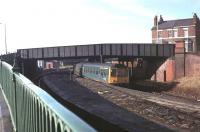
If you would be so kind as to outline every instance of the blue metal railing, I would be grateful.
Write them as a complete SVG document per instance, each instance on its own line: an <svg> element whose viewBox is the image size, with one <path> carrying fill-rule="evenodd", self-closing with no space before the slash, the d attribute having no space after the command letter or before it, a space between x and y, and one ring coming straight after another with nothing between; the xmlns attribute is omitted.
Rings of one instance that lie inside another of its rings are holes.
<svg viewBox="0 0 200 132"><path fill-rule="evenodd" d="M37 86L35 85L29 80L21 74L12 71L12 67L8 64L4 62L0 61L0 82L3 93L10 111L14 131L19 132L70 132L74 131L81 132L90 132L97 131L70 111L68 110L60 104L53 98L47 93Z"/></svg>

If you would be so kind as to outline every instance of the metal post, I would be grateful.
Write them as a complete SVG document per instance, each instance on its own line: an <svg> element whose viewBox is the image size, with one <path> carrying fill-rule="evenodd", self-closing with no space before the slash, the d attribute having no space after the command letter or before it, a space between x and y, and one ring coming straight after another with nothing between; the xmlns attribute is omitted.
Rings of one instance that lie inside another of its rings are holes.
<svg viewBox="0 0 200 132"><path fill-rule="evenodd" d="M6 34L7 36L6 27L6 23L5 26L5 51L7 55L7 42L6 39L7 41L7 37Z"/></svg>
<svg viewBox="0 0 200 132"><path fill-rule="evenodd" d="M1 62L2 60L2 55L1 57ZM2 24L1 22L0 24Z"/></svg>
<svg viewBox="0 0 200 132"><path fill-rule="evenodd" d="M18 113L17 100L17 89L16 80L15 73L13 73L13 79L14 85L15 99L15 103L14 101L15 105L15 117L16 121L15 119L16 123L15 121L16 125L16 129L15 132L18 132L19 127L18 126Z"/></svg>
<svg viewBox="0 0 200 132"><path fill-rule="evenodd" d="M159 40L158 39L158 17L157 20L157 44Z"/></svg>
<svg viewBox="0 0 200 132"><path fill-rule="evenodd" d="M100 57L100 63L103 63L103 59L101 54Z"/></svg>
<svg viewBox="0 0 200 132"><path fill-rule="evenodd" d="M41 84L40 80L42 79L39 79L38 84L39 87L41 87L40 84Z"/></svg>
<svg viewBox="0 0 200 132"><path fill-rule="evenodd" d="M6 23L4 26L4 35L5 39L4 37L5 41L4 39L5 45L5 52L7 55L7 40L6 42L7 38L6 34L7 36L6 27ZM4 24L2 23L0 23L0 24Z"/></svg>
<svg viewBox="0 0 200 132"><path fill-rule="evenodd" d="M72 74L70 70L70 81L72 80L72 75L71 74Z"/></svg>

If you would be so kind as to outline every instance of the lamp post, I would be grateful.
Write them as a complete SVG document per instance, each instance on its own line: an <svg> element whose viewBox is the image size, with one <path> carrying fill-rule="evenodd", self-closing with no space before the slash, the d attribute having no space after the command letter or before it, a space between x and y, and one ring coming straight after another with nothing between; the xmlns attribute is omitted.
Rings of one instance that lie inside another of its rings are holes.
<svg viewBox="0 0 200 132"><path fill-rule="evenodd" d="M157 27L155 28L157 28L157 44L159 42L159 38L158 37L159 37L158 33L158 17L157 19L157 23L156 21L157 25L156 23Z"/></svg>
<svg viewBox="0 0 200 132"><path fill-rule="evenodd" d="M7 35L6 28L6 24L4 24L4 38L5 48L5 53L7 54L8 53L7 50L7 41L5 40L7 40L6 36L7 38L6 33ZM0 23L1 24L2 24L4 23Z"/></svg>
<svg viewBox="0 0 200 132"><path fill-rule="evenodd" d="M6 55L8 53L7 50L7 36L6 27L6 23L5 25L5 49Z"/></svg>

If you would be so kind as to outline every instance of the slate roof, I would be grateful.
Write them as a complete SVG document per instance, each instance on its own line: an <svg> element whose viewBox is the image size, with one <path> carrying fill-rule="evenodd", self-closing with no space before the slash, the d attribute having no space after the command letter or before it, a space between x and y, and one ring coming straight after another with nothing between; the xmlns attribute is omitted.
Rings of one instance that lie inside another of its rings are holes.
<svg viewBox="0 0 200 132"><path fill-rule="evenodd" d="M186 26L193 25L193 19L191 18L187 18L189 19L181 19L175 20L163 21L163 22L158 24L158 29L168 29L180 26ZM156 29L156 27L153 27L152 30Z"/></svg>

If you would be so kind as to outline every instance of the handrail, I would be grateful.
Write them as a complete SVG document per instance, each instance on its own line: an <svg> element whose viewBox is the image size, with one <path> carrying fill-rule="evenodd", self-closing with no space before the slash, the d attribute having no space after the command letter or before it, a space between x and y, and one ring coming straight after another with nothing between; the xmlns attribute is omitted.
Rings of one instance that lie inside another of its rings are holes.
<svg viewBox="0 0 200 132"><path fill-rule="evenodd" d="M12 67L8 64L4 62L0 61L0 82L7 104L9 108L12 120L14 131L19 132L68 132L66 131L88 132L97 131L89 125L59 103L52 97L42 89L35 85L28 79L20 73L14 72L12 71Z"/></svg>

